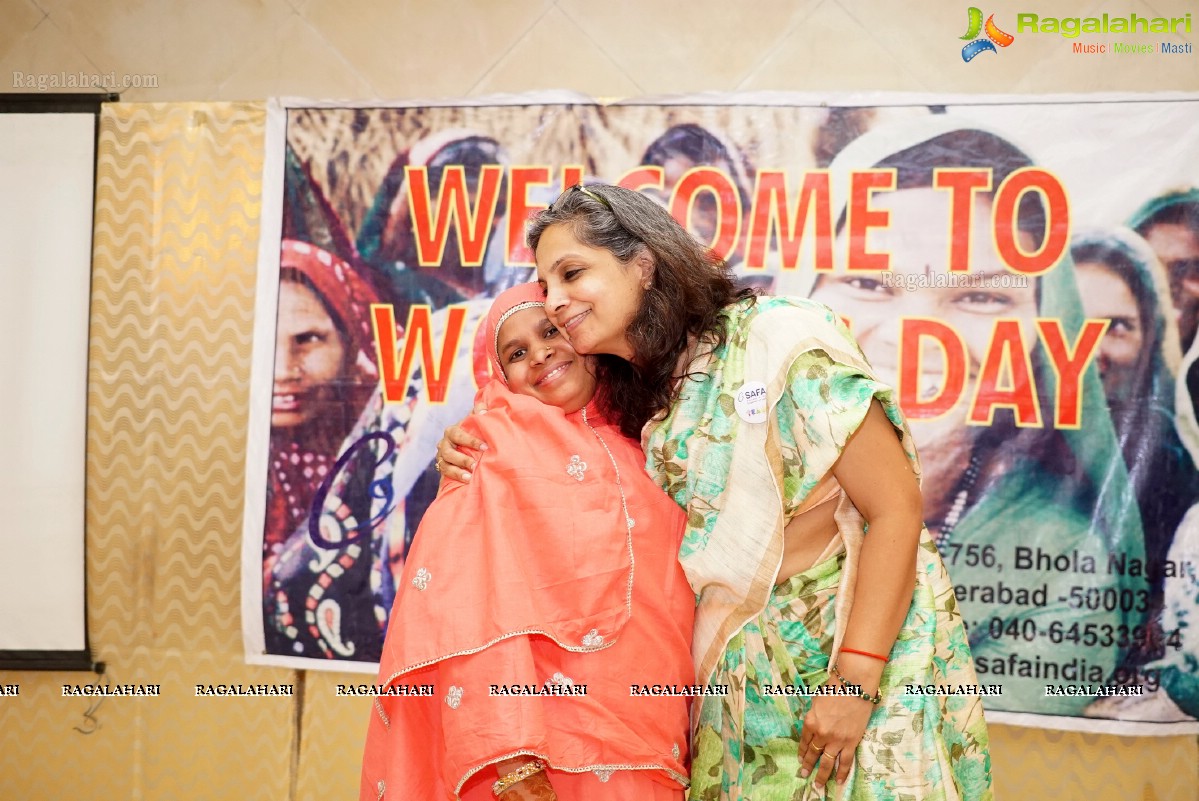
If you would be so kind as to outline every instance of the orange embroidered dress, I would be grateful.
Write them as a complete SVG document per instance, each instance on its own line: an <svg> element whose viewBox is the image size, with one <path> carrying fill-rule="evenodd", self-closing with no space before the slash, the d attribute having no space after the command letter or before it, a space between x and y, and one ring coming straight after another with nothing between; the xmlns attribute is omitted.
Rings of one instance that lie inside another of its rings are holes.
<svg viewBox="0 0 1199 801"><path fill-rule="evenodd" d="M361 781L361 800L491 799L497 762L522 754L542 758L559 799L580 801L682 799L687 781L688 699L684 694L695 681L690 649L694 599L677 559L685 515L644 473L641 448L600 417L594 403L572 415L511 391L494 380L480 394L489 411L463 424L487 443L470 483L449 485L427 511L410 551L389 623L377 684L388 693L377 696L369 727Z"/></svg>

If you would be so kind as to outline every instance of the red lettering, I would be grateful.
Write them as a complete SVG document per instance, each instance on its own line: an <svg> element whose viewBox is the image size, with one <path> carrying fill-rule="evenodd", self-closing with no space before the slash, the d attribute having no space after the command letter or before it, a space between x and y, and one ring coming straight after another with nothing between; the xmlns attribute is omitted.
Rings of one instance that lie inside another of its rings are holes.
<svg viewBox="0 0 1199 801"><path fill-rule="evenodd" d="M1055 391L1055 426L1063 428L1079 428L1081 421L1082 393L1080 389L1085 371L1095 355L1109 321L1103 320L1085 320L1073 349L1069 346L1060 320L1038 319L1037 326L1052 366L1057 376Z"/></svg>
<svg viewBox="0 0 1199 801"><path fill-rule="evenodd" d="M617 184L621 187L635 191L639 191L649 188L655 188L661 191L664 190L664 169L660 166L646 166L632 169L623 176Z"/></svg>
<svg viewBox="0 0 1199 801"><path fill-rule="evenodd" d="M718 169L704 166L694 168L685 173L675 185L670 210L672 215L686 228L691 229L690 219L697 193L707 191L714 196L717 206L717 227L711 243L705 243L721 260L727 260L736 248L738 243L742 210L740 196L730 178Z"/></svg>
<svg viewBox="0 0 1199 801"><path fill-rule="evenodd" d="M416 241L419 266L437 266L442 262L451 219L456 219L457 243L462 266L481 266L494 220L503 168L498 165L483 165L480 170L477 199L472 209L463 166L453 165L444 169L437 199L437 211L434 216L426 167L405 167L413 231Z"/></svg>
<svg viewBox="0 0 1199 801"><path fill-rule="evenodd" d="M815 270L830 272L833 268L831 193L828 171L812 170L805 173L794 215L789 215L785 172L777 170L762 170L758 173L750 221L749 240L746 268L764 268L772 224L778 232L778 245L782 269L797 269L804 232L810 219L814 217L816 238L815 245Z"/></svg>
<svg viewBox="0 0 1199 801"><path fill-rule="evenodd" d="M968 359L966 344L957 331L947 324L937 320L925 318L903 318L901 322L901 340L898 382L899 403L905 414L912 419L929 419L945 414L959 402L965 386ZM921 379L924 370L922 360L924 342L926 338L941 349L945 373L941 385L933 398L921 399Z"/></svg>
<svg viewBox="0 0 1199 801"><path fill-rule="evenodd" d="M1070 222L1068 201L1065 189L1055 176L1041 168L1024 168L1009 175L1000 186L995 199L993 229L997 249L1005 264L1013 271L1028 275L1038 275L1047 271L1056 264L1068 246ZM1018 212L1021 198L1028 191L1036 191L1042 196L1046 209L1046 225L1044 237L1037 250L1026 252L1019 241Z"/></svg>
<svg viewBox="0 0 1199 801"><path fill-rule="evenodd" d="M989 170L939 168L934 171L934 187L941 189L948 189L951 193L951 205L950 228L951 240L949 272L968 272L971 247L975 192L991 190L991 175Z"/></svg>
<svg viewBox="0 0 1199 801"><path fill-rule="evenodd" d="M508 266L534 266L533 255L526 245L524 237L526 224L530 215L545 208L547 204L536 204L529 201L528 194L530 186L548 186L551 180L549 167L525 167L515 166L510 169L508 215L506 237L506 252L509 256Z"/></svg>
<svg viewBox="0 0 1199 801"><path fill-rule="evenodd" d="M870 209L870 199L875 191L894 190L896 182L895 170L864 170L851 173L851 197L848 212L848 255L847 266L848 270L883 271L890 269L888 253L873 253L866 250L869 229L878 227L885 228L889 226L890 212L884 209Z"/></svg>
<svg viewBox="0 0 1199 801"><path fill-rule="evenodd" d="M562 169L562 178L559 191L563 192L569 188L583 183L584 173L583 167L579 165L565 165Z"/></svg>
<svg viewBox="0 0 1199 801"><path fill-rule="evenodd" d="M431 309L428 304L417 304L410 307L408 322L404 330L403 350L397 363L397 348L394 309L391 304L372 304L371 309L380 379L386 403L399 403L406 398L415 350L419 343L424 384L430 400L437 404L445 401L466 317L466 307L457 305L447 307L448 316L440 355L435 363L433 353Z"/></svg>
<svg viewBox="0 0 1199 801"><path fill-rule="evenodd" d="M1011 408L1016 412L1017 424L1021 426L1033 426L1042 424L1028 353L1025 347L1019 320L996 320L990 345L980 370L973 404L968 421L973 424L990 425L995 407ZM1001 378L1006 372L1011 380L1001 385Z"/></svg>

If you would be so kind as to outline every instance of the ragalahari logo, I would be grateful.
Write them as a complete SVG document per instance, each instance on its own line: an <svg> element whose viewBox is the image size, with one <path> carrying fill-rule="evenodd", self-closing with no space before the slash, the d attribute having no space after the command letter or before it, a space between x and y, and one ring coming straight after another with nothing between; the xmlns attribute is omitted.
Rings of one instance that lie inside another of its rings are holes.
<svg viewBox="0 0 1199 801"><path fill-rule="evenodd" d="M994 14L988 16L984 26L982 10L971 6L968 10L968 30L961 40L971 40L962 48L962 57L965 62L969 62L982 52L997 52L996 47L1008 47L1014 40L1014 36L1001 30L994 24ZM980 32L985 32L985 37L978 39Z"/></svg>

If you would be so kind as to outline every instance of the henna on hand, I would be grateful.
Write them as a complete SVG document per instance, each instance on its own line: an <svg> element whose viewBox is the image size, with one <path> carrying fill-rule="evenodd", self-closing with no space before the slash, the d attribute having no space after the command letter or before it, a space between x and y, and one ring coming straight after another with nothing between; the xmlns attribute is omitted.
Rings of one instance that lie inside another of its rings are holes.
<svg viewBox="0 0 1199 801"><path fill-rule="evenodd" d="M498 801L557 801L557 796L548 777L543 771L518 782L510 787L498 796Z"/></svg>

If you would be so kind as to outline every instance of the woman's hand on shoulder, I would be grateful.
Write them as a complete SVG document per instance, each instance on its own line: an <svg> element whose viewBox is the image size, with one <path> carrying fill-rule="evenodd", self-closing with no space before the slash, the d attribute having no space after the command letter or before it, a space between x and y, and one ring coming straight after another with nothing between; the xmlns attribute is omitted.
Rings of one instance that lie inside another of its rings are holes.
<svg viewBox="0 0 1199 801"><path fill-rule="evenodd" d="M442 488L449 482L469 483L477 462L478 454L488 449L488 445L482 440L469 433L462 425L465 420L447 428L438 443L435 460L435 468L442 476ZM472 415L483 414L487 411L485 407L477 406L472 411Z"/></svg>

